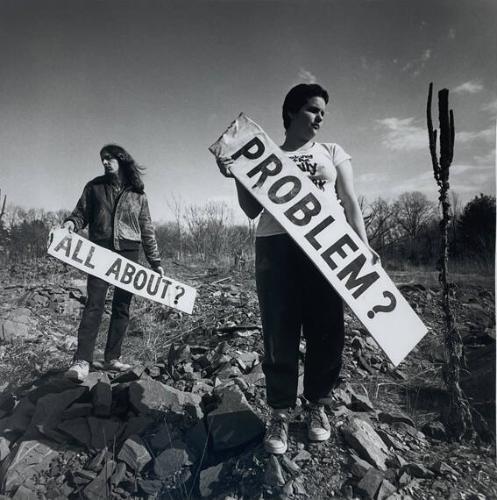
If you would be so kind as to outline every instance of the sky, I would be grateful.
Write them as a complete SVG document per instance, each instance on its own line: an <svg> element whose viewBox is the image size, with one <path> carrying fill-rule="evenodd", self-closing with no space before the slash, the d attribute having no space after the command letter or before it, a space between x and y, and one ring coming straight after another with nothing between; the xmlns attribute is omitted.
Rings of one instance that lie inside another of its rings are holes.
<svg viewBox="0 0 497 500"><path fill-rule="evenodd" d="M332 96L317 141L339 143L352 157L356 192L371 201L380 196L390 201L405 191L420 191L435 202L437 194L428 147L425 112L429 82L434 82L435 91L448 87L456 126L455 154L450 176L452 188L464 203L480 193L495 195L495 156L497 101L497 2L489 0L0 0L0 112L0 189L9 202L26 208L73 209L86 182L103 173L98 151L106 143L119 143L146 169L145 187L154 221L172 219L172 205L204 204L209 201L226 202L233 210L235 220L243 215L237 206L233 181L222 177L208 148L242 110L260 125L277 144L283 141L281 107L286 91L299 82L319 82ZM438 117L435 99L432 111L436 125Z"/></svg>

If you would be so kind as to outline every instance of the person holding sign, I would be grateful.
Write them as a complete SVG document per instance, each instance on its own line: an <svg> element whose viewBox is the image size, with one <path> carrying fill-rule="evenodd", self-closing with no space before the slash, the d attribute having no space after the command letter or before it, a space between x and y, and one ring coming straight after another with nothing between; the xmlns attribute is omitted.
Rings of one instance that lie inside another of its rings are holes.
<svg viewBox="0 0 497 500"><path fill-rule="evenodd" d="M87 183L74 211L68 216L63 225L69 232L78 231L88 226L89 239L100 246L109 249L134 262L138 261L140 243L151 268L164 276L153 226L141 176L143 168L138 165L128 152L118 145L111 144L103 147L100 154L105 173ZM65 373L66 377L78 381L83 381L88 375L104 307L109 283L89 274L87 280L87 300L78 331L78 343L72 366ZM105 350L105 368L123 372L132 367L120 361L121 347L129 322L129 309L132 297L132 293L116 287L114 291L110 323Z"/></svg>
<svg viewBox="0 0 497 500"><path fill-rule="evenodd" d="M304 367L304 395L308 402L307 413L308 437L314 441L324 441L330 437L331 428L323 406L329 402L341 369L344 340L344 319L342 299L312 262L279 224L239 182L235 180L240 207L249 218L255 218L262 212L256 234L256 279L264 338L263 370L265 374L268 405L273 409L264 441L266 451L277 454L286 453L289 411L297 403L299 347L301 330L306 340L306 351ZM329 97L327 91L317 84L300 84L291 89L284 100L282 112L285 136L281 149L321 189L340 204L345 218L370 250L375 264L380 257L369 246L362 215L354 189L352 168L349 155L336 143L316 143L314 139L322 124ZM230 177L231 158L217 158L218 167L223 175Z"/></svg>

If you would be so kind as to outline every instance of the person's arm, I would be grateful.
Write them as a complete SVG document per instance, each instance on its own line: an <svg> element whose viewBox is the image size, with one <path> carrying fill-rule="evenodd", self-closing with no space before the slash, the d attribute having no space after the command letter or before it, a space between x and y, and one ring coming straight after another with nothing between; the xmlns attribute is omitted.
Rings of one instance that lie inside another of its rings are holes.
<svg viewBox="0 0 497 500"><path fill-rule="evenodd" d="M73 231L77 232L85 228L88 223L88 201L90 186L90 184L87 184L84 189L82 194L75 208L69 216L65 219L63 223L63 227L67 229L71 232Z"/></svg>
<svg viewBox="0 0 497 500"><path fill-rule="evenodd" d="M142 245L144 250L145 255L152 269L157 272L162 276L165 274L161 265L161 260L156 239L155 232L151 219L147 198L143 192L142 199L141 208L139 216L139 221Z"/></svg>
<svg viewBox="0 0 497 500"><path fill-rule="evenodd" d="M261 205L239 181L235 179L235 183L237 191L238 201L240 206L246 215L251 219L256 218L262 210L263 207Z"/></svg>
<svg viewBox="0 0 497 500"><path fill-rule="evenodd" d="M345 160L336 166L337 173L336 188L338 197L342 203L347 221L366 245L373 255L373 264L377 263L380 259L379 255L370 247L361 210L357 198L354 188L353 177L353 170L350 160Z"/></svg>
<svg viewBox="0 0 497 500"><path fill-rule="evenodd" d="M235 183L237 192L238 200L240 206L249 219L253 219L257 217L263 208L260 204L236 178ZM220 172L226 177L233 178L230 168L233 161L231 158L216 157L216 161Z"/></svg>

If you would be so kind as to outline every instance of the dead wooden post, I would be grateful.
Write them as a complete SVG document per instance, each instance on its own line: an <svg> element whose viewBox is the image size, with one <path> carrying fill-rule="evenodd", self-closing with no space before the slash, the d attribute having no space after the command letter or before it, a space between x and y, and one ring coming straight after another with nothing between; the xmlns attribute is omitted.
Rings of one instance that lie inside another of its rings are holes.
<svg viewBox="0 0 497 500"><path fill-rule="evenodd" d="M2 206L0 213L0 223L5 214L6 200L6 195L4 195ZM0 200L1 198L1 188L0 190Z"/></svg>
<svg viewBox="0 0 497 500"><path fill-rule="evenodd" d="M444 368L444 377L449 393L451 406L447 414L451 433L458 439L473 438L475 434L470 406L460 386L460 372L463 359L462 340L456 326L450 302L448 276L448 227L450 219L450 202L448 196L449 186L449 169L453 158L455 131L453 110L449 111L448 98L449 93L448 89L439 90L438 97L439 123L440 129L440 159L437 158L437 130L433 129L431 113L433 84L430 82L427 105L427 122L429 138L429 145L435 179L439 189L439 201L442 208L442 218L440 222L440 242L439 275L442 291L442 302L446 326L445 336L446 364Z"/></svg>

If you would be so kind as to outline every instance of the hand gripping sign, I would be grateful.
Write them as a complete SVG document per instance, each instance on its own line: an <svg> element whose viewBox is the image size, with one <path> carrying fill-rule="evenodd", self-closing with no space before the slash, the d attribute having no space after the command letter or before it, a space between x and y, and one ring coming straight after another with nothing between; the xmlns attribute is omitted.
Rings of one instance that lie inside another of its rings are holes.
<svg viewBox="0 0 497 500"><path fill-rule="evenodd" d="M48 253L52 256L85 272L132 293L191 314L193 309L196 296L196 289L167 277L162 277L157 273L96 244L75 233L69 233L65 228L58 228L51 231L49 241Z"/></svg>
<svg viewBox="0 0 497 500"><path fill-rule="evenodd" d="M231 171L234 176L284 228L314 263L345 301L371 334L396 367L426 334L427 329L379 264L373 266L370 252L346 220L342 209L336 197L318 189L306 175L281 150L256 123L242 113L229 127L219 140L208 149L217 157L232 159Z"/></svg>

